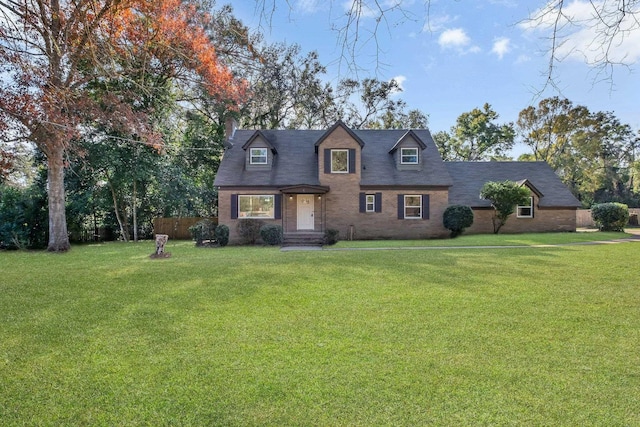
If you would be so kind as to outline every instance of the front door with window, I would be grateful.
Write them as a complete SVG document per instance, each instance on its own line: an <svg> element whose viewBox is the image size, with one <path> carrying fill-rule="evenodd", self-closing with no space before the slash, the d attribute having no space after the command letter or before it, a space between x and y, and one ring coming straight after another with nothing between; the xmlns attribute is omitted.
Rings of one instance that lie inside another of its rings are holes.
<svg viewBox="0 0 640 427"><path fill-rule="evenodd" d="M297 230L314 230L314 195L297 195Z"/></svg>

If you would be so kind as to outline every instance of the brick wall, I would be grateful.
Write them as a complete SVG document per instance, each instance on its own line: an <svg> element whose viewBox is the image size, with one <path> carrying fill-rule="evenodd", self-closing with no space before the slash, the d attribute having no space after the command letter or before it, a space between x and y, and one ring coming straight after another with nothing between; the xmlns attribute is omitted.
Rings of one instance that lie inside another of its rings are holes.
<svg viewBox="0 0 640 427"><path fill-rule="evenodd" d="M500 229L500 233L548 232L560 232L558 231L572 232L576 230L576 216L575 209L541 209L536 207L534 210L534 218L517 218L515 214L511 215L504 226ZM492 218L494 213L493 209L474 209L474 222L472 226L463 233L470 234L493 233L493 229Z"/></svg>
<svg viewBox="0 0 640 427"><path fill-rule="evenodd" d="M351 196L355 203L348 215L337 218L327 215L327 227L340 230L340 238L345 239L349 236L350 226L353 225L354 239L420 239L442 237L448 236L448 232L442 224L443 213L448 205L448 191L444 190L404 189L402 190L378 190L382 195L382 212L360 213L357 192ZM398 219L398 194L411 195L429 194L429 219ZM367 190L366 194L374 194L377 190Z"/></svg>
<svg viewBox="0 0 640 427"><path fill-rule="evenodd" d="M246 194L261 195L280 194L279 190L273 189L245 188L240 191L236 190L226 190L220 189L218 195L218 223L223 224L228 226L230 231L229 242L231 244L236 244L240 243L240 239L236 229L239 219L231 219L231 194ZM269 224L282 225L283 221L282 219L261 219L262 223ZM284 195L283 197L283 204L284 202Z"/></svg>

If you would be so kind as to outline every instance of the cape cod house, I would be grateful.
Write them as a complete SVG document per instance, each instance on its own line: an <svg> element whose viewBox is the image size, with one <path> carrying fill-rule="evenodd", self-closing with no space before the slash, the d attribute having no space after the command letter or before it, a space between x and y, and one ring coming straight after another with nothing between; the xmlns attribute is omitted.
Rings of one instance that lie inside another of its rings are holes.
<svg viewBox="0 0 640 427"><path fill-rule="evenodd" d="M531 190L530 204L517 207L517 211L500 232L549 231L575 231L577 208L580 204L549 166L542 162L444 162L428 130L352 130L340 121L327 130L231 130L215 182L219 199L219 223L230 226L230 242L238 242L236 223L245 219L254 218L282 226L287 240L298 236L321 237L327 229L338 229L341 239L419 239L448 236L442 220L445 208L453 203L471 206L475 214L474 224L466 233L492 232L492 209L489 202L478 198L480 189L485 182L511 180L520 182Z"/></svg>

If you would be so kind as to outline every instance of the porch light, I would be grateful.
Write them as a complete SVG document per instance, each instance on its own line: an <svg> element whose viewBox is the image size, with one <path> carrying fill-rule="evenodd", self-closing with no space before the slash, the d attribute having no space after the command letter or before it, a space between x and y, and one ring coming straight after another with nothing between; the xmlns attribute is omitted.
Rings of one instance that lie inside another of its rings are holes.
<svg viewBox="0 0 640 427"><path fill-rule="evenodd" d="M321 200L322 198L322 196L320 195L318 195L318 199Z"/></svg>
<svg viewBox="0 0 640 427"><path fill-rule="evenodd" d="M289 200L293 200L293 196L291 195L289 195Z"/></svg>

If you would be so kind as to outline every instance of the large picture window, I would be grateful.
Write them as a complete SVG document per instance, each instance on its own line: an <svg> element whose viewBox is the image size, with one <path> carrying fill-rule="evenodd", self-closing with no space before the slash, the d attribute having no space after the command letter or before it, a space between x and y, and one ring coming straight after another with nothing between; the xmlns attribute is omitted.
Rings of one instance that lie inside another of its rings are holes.
<svg viewBox="0 0 640 427"><path fill-rule="evenodd" d="M331 150L331 173L349 173L349 150Z"/></svg>
<svg viewBox="0 0 640 427"><path fill-rule="evenodd" d="M404 195L404 219L422 219L422 196L418 195Z"/></svg>
<svg viewBox="0 0 640 427"><path fill-rule="evenodd" d="M529 204L527 205L518 205L517 208L517 218L533 218L533 197L529 197Z"/></svg>
<svg viewBox="0 0 640 427"><path fill-rule="evenodd" d="M250 164L265 165L268 163L267 150L266 148L251 148L250 151Z"/></svg>
<svg viewBox="0 0 640 427"><path fill-rule="evenodd" d="M418 164L418 149L416 148L401 148L401 164Z"/></svg>
<svg viewBox="0 0 640 427"><path fill-rule="evenodd" d="M275 195L238 195L238 218L274 218L275 206L274 199L275 201Z"/></svg>

